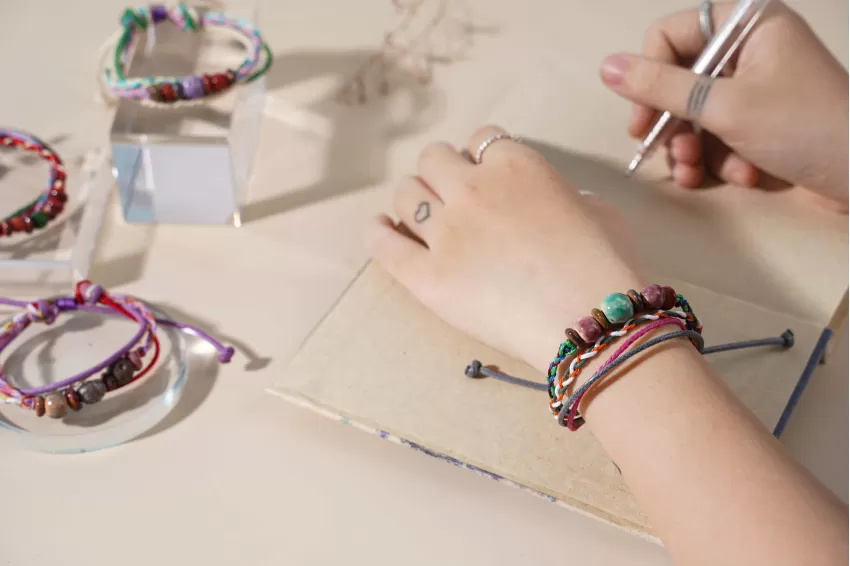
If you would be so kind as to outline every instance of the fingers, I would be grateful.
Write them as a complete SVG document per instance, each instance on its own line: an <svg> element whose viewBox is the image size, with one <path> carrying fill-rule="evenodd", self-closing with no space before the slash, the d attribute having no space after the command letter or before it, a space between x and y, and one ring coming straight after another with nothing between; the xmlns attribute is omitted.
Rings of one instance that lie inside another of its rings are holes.
<svg viewBox="0 0 850 566"><path fill-rule="evenodd" d="M394 195L394 209L403 224L417 237L428 245L433 241L437 221L443 210L443 204L439 197L419 177L406 177L399 182Z"/></svg>
<svg viewBox="0 0 850 566"><path fill-rule="evenodd" d="M510 155L512 152L523 151L526 149L521 143L506 138L495 141L488 146L481 155L481 163L483 164L490 160L498 160L500 156ZM489 125L478 129L470 138L467 146L467 150L473 159L478 155L481 145L487 140L493 136L506 133L505 130L497 126Z"/></svg>
<svg viewBox="0 0 850 566"><path fill-rule="evenodd" d="M451 198L453 188L465 177L466 173L473 168L473 164L451 145L444 142L436 142L425 147L419 156L417 167L419 175L441 200L445 201Z"/></svg>
<svg viewBox="0 0 850 566"><path fill-rule="evenodd" d="M428 250L422 245L400 232L392 220L383 214L373 223L367 235L367 244L373 258L388 272L396 279L404 285L413 290L429 285L429 274L427 258Z"/></svg>
<svg viewBox="0 0 850 566"><path fill-rule="evenodd" d="M650 58L654 58L671 63L683 64L698 57L706 46L707 42L700 26L700 12L698 8L694 8L669 15L653 23L647 31L644 42L644 55ZM714 31L719 29L736 7L736 2L713 2L711 12Z"/></svg>
<svg viewBox="0 0 850 566"><path fill-rule="evenodd" d="M755 186L758 181L758 169L752 164L731 150L714 136L708 136L704 144L706 149L705 162L706 169L719 179L725 182L740 186L749 187Z"/></svg>
<svg viewBox="0 0 850 566"><path fill-rule="evenodd" d="M685 120L689 119L688 110L689 97L696 84L697 76L689 70L634 55L621 53L611 56L604 61L601 71L602 79L612 90L638 104L659 110L670 111L674 116ZM700 122L705 128L722 135L727 125L733 120L741 97L731 79L718 78L714 82L705 99L700 116Z"/></svg>
<svg viewBox="0 0 850 566"><path fill-rule="evenodd" d="M676 66L688 66L702 51L706 44L699 22L699 9L693 9L670 15L657 21L648 29L644 40L643 51L644 58ZM641 104L635 104L628 126L628 131L631 136L637 138L644 137L658 113L654 108ZM735 7L735 3L713 3L711 12L714 30L718 29Z"/></svg>
<svg viewBox="0 0 850 566"><path fill-rule="evenodd" d="M676 134L671 140L668 149L668 161L674 181L679 185L686 188L697 188L703 185L707 173L726 183L747 187L755 186L758 181L758 169L740 156L732 151L714 136L706 136L705 139L690 132Z"/></svg>
<svg viewBox="0 0 850 566"><path fill-rule="evenodd" d="M691 131L686 131L676 135L670 140L669 147L669 151L671 156L675 162L686 165L695 166L701 165L702 159L702 145L700 136L696 135Z"/></svg>

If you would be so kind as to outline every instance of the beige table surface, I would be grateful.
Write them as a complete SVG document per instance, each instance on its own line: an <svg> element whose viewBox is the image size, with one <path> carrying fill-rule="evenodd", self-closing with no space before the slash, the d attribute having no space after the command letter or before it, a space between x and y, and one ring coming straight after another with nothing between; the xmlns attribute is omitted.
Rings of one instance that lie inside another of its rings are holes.
<svg viewBox="0 0 850 566"><path fill-rule="evenodd" d="M340 74L352 69L393 20L388 1L262 2L262 27L279 60L269 79L271 118L266 121L249 209L252 220L241 229L127 226L112 203L92 276L110 287L134 293L187 314L243 347L238 357L214 376L194 375L175 414L154 434L105 452L70 457L21 452L0 436L4 511L0 517L0 564L334 564L343 561L350 564L526 564L552 562L553 545L590 564L668 564L662 548L514 490L292 407L264 391L359 269L364 256L358 235L370 213L384 205L386 192L369 188L410 168L417 148L434 136L461 142L509 83L510 70L534 65L534 56L557 44L564 31L581 26L593 40L586 53L565 52L564 57L600 57L608 50L635 48L652 16L691 4L680 0L600 1L592 11L582 2L470 2L479 24L499 30L500 41L476 40L476 72L463 64L437 71L435 84L451 83L430 124L393 134L387 107L337 114L314 95ZM124 3L108 0L81 2L7 2L0 6L0 51L5 83L0 92L0 122L31 130L48 139L65 137L56 146L69 159L105 143L110 114L93 102L92 67L96 48L111 31ZM847 499L847 328L836 336L838 347L830 364L818 370L782 441L840 497ZM848 6L845 1L794 2L846 63ZM253 297L275 297L246 308L233 298L234 288ZM572 21L579 11L588 22Z"/></svg>

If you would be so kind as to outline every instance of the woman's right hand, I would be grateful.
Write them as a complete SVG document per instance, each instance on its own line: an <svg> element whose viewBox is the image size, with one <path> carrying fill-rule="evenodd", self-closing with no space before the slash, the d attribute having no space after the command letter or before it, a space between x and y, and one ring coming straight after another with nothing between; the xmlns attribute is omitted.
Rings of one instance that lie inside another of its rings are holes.
<svg viewBox="0 0 850 566"><path fill-rule="evenodd" d="M698 136L683 126L668 141L669 161L675 181L686 188L701 185L705 169L724 181L746 186L757 185L759 169L791 184L806 187L846 207L848 198L848 73L830 53L798 14L777 1L765 13L730 66L731 74L718 78L709 94L701 116L701 124L708 133ZM634 138L643 138L659 111L668 110L678 117L685 118L687 99L696 79L688 68L706 45L700 28L698 10L691 10L669 16L655 23L647 33L642 55L618 54L606 58L601 71L602 79L612 90L636 103L628 130ZM714 30L718 28L735 7L733 2L713 4Z"/></svg>

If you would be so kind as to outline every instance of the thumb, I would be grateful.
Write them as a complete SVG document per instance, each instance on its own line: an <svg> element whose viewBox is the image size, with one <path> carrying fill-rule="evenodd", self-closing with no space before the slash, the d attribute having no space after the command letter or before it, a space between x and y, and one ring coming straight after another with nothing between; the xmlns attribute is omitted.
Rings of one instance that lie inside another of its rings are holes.
<svg viewBox="0 0 850 566"><path fill-rule="evenodd" d="M662 111L668 111L678 118L688 120L694 117L689 115L688 106L692 91L697 83L697 75L690 70L634 55L622 53L607 57L601 66L601 76L606 85L620 95L634 102ZM734 123L734 110L740 97L733 95L737 87L727 78L716 78L707 93L698 119L702 126L721 136L727 133L725 127Z"/></svg>

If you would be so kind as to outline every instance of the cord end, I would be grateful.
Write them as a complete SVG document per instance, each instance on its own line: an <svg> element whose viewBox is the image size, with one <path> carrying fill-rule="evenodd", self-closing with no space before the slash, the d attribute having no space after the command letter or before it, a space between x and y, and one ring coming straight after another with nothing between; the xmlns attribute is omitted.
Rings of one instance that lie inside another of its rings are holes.
<svg viewBox="0 0 850 566"><path fill-rule="evenodd" d="M465 375L468 377L475 378L482 377L481 371L482 367L481 362L477 360L473 360L465 369Z"/></svg>
<svg viewBox="0 0 850 566"><path fill-rule="evenodd" d="M217 359L222 363L226 363L230 362L235 352L233 347L228 346L221 351Z"/></svg>
<svg viewBox="0 0 850 566"><path fill-rule="evenodd" d="M782 344L784 348L791 348L794 344L795 340L794 335L791 329L787 329L786 331L782 333L781 337L783 340L783 344Z"/></svg>

